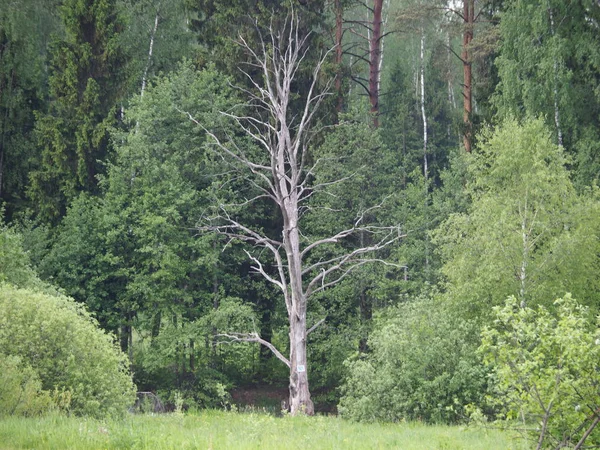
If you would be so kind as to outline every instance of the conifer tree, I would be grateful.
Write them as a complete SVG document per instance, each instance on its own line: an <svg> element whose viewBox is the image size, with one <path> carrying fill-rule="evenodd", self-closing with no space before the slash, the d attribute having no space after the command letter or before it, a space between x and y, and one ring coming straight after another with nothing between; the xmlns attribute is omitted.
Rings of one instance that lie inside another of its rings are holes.
<svg viewBox="0 0 600 450"><path fill-rule="evenodd" d="M95 191L97 182L96 175L102 172L103 162L107 159L109 152L108 128L114 124L116 118L115 101L119 97L122 78L120 74L126 61L119 42L121 28L115 0L66 0L59 11L65 28L65 38L52 41L50 49L49 104L47 112L38 112L36 130L41 152L41 162L39 168L31 173L30 194L40 213L48 218L61 217L67 204L79 191Z"/></svg>

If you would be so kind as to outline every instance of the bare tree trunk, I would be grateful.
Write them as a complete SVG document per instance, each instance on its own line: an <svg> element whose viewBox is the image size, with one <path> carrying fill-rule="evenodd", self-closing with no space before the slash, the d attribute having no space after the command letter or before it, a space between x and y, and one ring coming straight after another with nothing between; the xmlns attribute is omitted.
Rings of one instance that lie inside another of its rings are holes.
<svg viewBox="0 0 600 450"><path fill-rule="evenodd" d="M147 83L147 77L148 73L152 60L153 50L155 38L159 22L159 18L160 2L158 3L155 18L154 25L151 31L149 49L146 63L142 77L142 82L140 94L140 97L143 98L145 91ZM135 129L136 135L139 129L139 121L140 120L136 121ZM123 121L123 109L122 107L121 112L122 117L121 118Z"/></svg>
<svg viewBox="0 0 600 450"><path fill-rule="evenodd" d="M307 371L307 326L306 321L307 301L303 284L303 267L301 256L299 228L299 218L298 189L289 189L287 182L282 179L279 184L282 197L281 203L284 222L283 242L287 258L291 292L291 313L289 317L290 359L290 382L289 389L290 397L289 402L292 414L300 413L314 415L314 406L310 395ZM283 174L285 170L283 158L279 158L281 164L278 168ZM292 170L292 174L296 172L297 168ZM280 121L285 124L285 118Z"/></svg>
<svg viewBox="0 0 600 450"><path fill-rule="evenodd" d="M287 20L282 30L270 29L270 42L261 41L258 51L240 36L241 47L253 57L253 67L262 72L258 78L245 73L253 85L254 91L245 90L251 101L267 113L264 117L251 115L238 116L231 113L221 113L235 121L248 136L254 140L265 153L266 159L252 160L233 143L224 144L210 130L204 129L222 155L227 155L249 174L249 182L259 190L261 194L243 203L246 205L265 197L271 199L283 217L282 241L267 236L238 222L229 212L226 205L217 204L215 214L200 230L216 232L269 251L277 273L273 275L266 271L260 259L248 252L254 270L279 289L285 302L289 325L290 354L288 359L271 343L259 336L257 332L219 334L230 341L256 342L270 349L290 370L290 405L292 414L314 414L314 408L309 389L307 359L307 336L323 319L311 328L307 327L307 305L310 298L336 284L350 273L353 267L378 260L361 258L364 253L376 251L403 237L396 227L369 227L363 224L366 212L362 212L351 227L326 238L311 240L300 232L300 213L302 205L310 196L323 190L333 182L314 184L314 173L320 162L316 160L311 167L307 167L310 136L309 130L316 111L328 92L317 92L317 85L327 54L323 56L315 66L302 111L296 115L289 110L293 81L306 52L307 36L300 36L299 18L294 13ZM311 263L306 260L314 249L327 247L363 231L370 232L372 236L383 236L377 243L342 254L334 254ZM187 112L181 111L197 124L203 125Z"/></svg>
<svg viewBox="0 0 600 450"><path fill-rule="evenodd" d="M390 0L385 0L383 7L382 14L382 15L386 15L385 16L382 23L381 52L379 60L378 75L378 83L377 88L378 92L381 92L381 77L384 57L385 41L385 31L387 27L387 23L389 15L389 8Z"/></svg>
<svg viewBox="0 0 600 450"><path fill-rule="evenodd" d="M3 188L3 178L4 168L5 138L4 123L3 121L2 131L2 135L0 141L0 198L2 198ZM8 114L8 109L7 112Z"/></svg>
<svg viewBox="0 0 600 450"><path fill-rule="evenodd" d="M557 131L557 137L558 145L562 147L563 145L563 136L561 126L560 113L559 109L558 88L558 62L556 56L553 56L553 87L554 109L554 118L555 124ZM553 38L555 34L555 26L553 13L552 8L548 8L549 16L550 17L551 33Z"/></svg>
<svg viewBox="0 0 600 450"><path fill-rule="evenodd" d="M520 304L522 309L526 307L526 298L525 300L526 290L527 268L528 264L530 247L529 237L530 231L527 225L527 213L528 193L525 191L525 204L522 209L521 224L522 246L522 258L519 276L520 286L519 295L521 300Z"/></svg>
<svg viewBox="0 0 600 450"><path fill-rule="evenodd" d="M155 38L159 22L159 16L160 4L159 2L157 9L153 28L151 32L149 50L146 64L142 78L142 83L140 95L143 98L144 94L147 82L147 76L152 60L153 50Z"/></svg>
<svg viewBox="0 0 600 450"><path fill-rule="evenodd" d="M12 94L15 75L15 71L11 70L11 76L3 90L2 82L0 85L0 103L1 105L2 97L6 95L9 99L5 108L5 113L2 121L2 125L0 145L0 198L2 197L3 191L5 153L6 149L6 136L7 124L11 113L10 102L10 98ZM10 48L10 42L5 45L6 51Z"/></svg>
<svg viewBox="0 0 600 450"><path fill-rule="evenodd" d="M470 51L470 45L473 38L474 22L475 18L474 13L474 0L463 0L463 14L464 24L462 50L461 57L463 65L464 81L463 91L464 103L463 126L464 126L463 137L463 142L466 152L471 152L472 140L472 71Z"/></svg>
<svg viewBox="0 0 600 450"><path fill-rule="evenodd" d="M428 181L428 158L427 154L428 150L428 135L427 128L428 126L425 105L425 78L424 74L425 70L425 35L424 30L421 30L420 53L420 103L423 125L423 171L425 180Z"/></svg>
<svg viewBox="0 0 600 450"><path fill-rule="evenodd" d="M381 52L382 28L382 18L383 0L374 0L373 10L372 33L370 37L369 64L369 98L371 106L371 112L373 115L373 124L375 128L379 128L379 90L380 68Z"/></svg>
<svg viewBox="0 0 600 450"><path fill-rule="evenodd" d="M454 111L457 107L454 90L453 81L453 77L451 65L451 46L450 35L448 31L446 34L446 44L448 49L447 56L448 62L447 60L448 68L447 78L448 94L448 102Z"/></svg>
<svg viewBox="0 0 600 450"><path fill-rule="evenodd" d="M425 103L425 34L424 29L421 29L420 52L420 102L423 125L423 171L425 183L425 205L426 217L428 214L428 170L428 124ZM429 238L427 233L425 240L425 270L428 280L429 270Z"/></svg>
<svg viewBox="0 0 600 450"><path fill-rule="evenodd" d="M309 415L314 415L314 406L311 397L309 386L307 368L307 356L306 333L307 329L306 322L306 314L298 314L290 321L290 362L291 366L290 371L289 391L290 397L289 402L292 414L301 413Z"/></svg>
<svg viewBox="0 0 600 450"><path fill-rule="evenodd" d="M220 304L219 291L218 264L218 259L215 259L213 278L212 294L213 296L213 310L217 310ZM212 337L211 342L211 350L210 357L211 365L214 369L217 365L217 335L218 331L214 324L211 328ZM217 252L217 239L214 239L213 244L213 252Z"/></svg>

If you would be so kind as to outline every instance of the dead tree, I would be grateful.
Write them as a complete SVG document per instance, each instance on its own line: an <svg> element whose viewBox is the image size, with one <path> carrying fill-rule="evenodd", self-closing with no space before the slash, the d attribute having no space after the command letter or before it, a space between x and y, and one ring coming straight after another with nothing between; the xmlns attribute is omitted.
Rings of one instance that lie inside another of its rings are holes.
<svg viewBox="0 0 600 450"><path fill-rule="evenodd" d="M310 164L309 149L312 122L331 84L319 92L318 83L322 67L329 54L324 54L315 65L311 82L300 109L291 110L292 86L297 73L308 52L307 36L300 36L300 20L293 12L281 30L277 31L271 26L268 40L261 36L258 48L252 48L244 38L240 37L240 44L251 57L252 73L260 73L260 80L245 72L254 90L240 89L247 95L254 110L264 112L251 115L222 112L233 121L261 148L262 154L252 158L231 140L225 142L209 130L204 130L212 139L215 149L223 156L236 164L260 194L244 203L248 205L260 198L270 199L283 218L280 238L271 237L238 221L233 212L241 205L219 205L217 213L204 220L199 229L219 233L231 239L248 243L261 252L247 254L253 264L253 269L281 291L288 315L290 352L288 357L257 333L227 333L219 336L226 341L256 342L267 347L290 369L289 386L291 414L314 414L314 409L310 394L307 369L307 337L322 321L309 328L307 321L307 305L311 298L339 282L360 265L379 260L364 258L365 254L375 252L401 238L397 227L374 227L364 223L371 209L358 214L353 226L321 239L310 240L302 232L301 210L308 207L309 198L333 184L348 180L337 180L320 184L314 183L314 175L323 161L316 160ZM359 233L371 234L373 244L343 253L330 253L329 257L314 258L315 250L329 248ZM264 252L269 256L268 261L264 258ZM188 114L191 120L201 124Z"/></svg>

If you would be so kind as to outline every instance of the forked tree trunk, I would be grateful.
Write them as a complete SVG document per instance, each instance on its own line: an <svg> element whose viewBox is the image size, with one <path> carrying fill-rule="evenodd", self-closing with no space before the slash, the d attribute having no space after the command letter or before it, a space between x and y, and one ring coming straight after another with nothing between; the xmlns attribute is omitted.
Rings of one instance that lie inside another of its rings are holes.
<svg viewBox="0 0 600 450"><path fill-rule="evenodd" d="M260 337L258 332L219 334L231 341L256 342L268 348L290 369L289 388L291 413L313 415L314 408L309 389L307 359L307 337L324 319L307 328L307 303L310 298L339 282L356 266L370 261L362 258L364 253L377 251L403 237L397 227L370 227L363 225L364 213L357 217L352 226L331 236L313 241L300 232L300 212L303 204L311 195L340 180L321 184L314 184L314 172L319 164L318 160L310 167L306 167L310 139L309 131L315 112L329 91L317 92L317 83L328 54L323 55L313 70L313 75L301 114L293 115L289 108L293 79L307 51L307 36L300 36L299 17L292 13L282 30L270 29L270 42L263 41L258 52L240 36L241 46L253 57L255 65L262 73L258 81L246 73L257 92L246 91L254 102L268 112L264 119L253 116L238 116L228 113L222 113L233 119L266 153L268 166L261 160L252 160L235 146L231 149L209 130L204 129L219 149L257 177L250 180L261 192L254 200L265 197L271 198L283 217L282 241L271 238L236 221L222 204L212 223L199 229L214 231L267 250L271 254L277 274L268 273L259 258L247 252L254 265L254 270L278 288L282 294L288 315L290 348L289 358L285 356L271 343ZM342 255L334 254L309 263L308 256L314 249L335 244L348 237L366 231L383 237L377 242ZM202 124L186 113L196 124ZM256 178L262 181L262 185L257 185Z"/></svg>

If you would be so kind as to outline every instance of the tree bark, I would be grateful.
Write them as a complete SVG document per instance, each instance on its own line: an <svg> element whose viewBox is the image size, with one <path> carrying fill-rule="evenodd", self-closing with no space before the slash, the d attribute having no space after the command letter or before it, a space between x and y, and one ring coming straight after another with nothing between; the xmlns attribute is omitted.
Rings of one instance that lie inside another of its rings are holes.
<svg viewBox="0 0 600 450"><path fill-rule="evenodd" d="M342 88L342 73L343 51L342 41L343 39L343 8L340 0L334 0L335 18L336 25L335 28L335 60L336 72L335 85L334 87L337 98L336 111L338 115L342 112L344 99Z"/></svg>
<svg viewBox="0 0 600 450"><path fill-rule="evenodd" d="M427 128L428 126L425 105L425 55L425 35L424 30L421 30L420 53L420 103L423 126L423 171L425 180L428 181L428 158L427 154L428 150L428 133Z"/></svg>
<svg viewBox="0 0 600 450"><path fill-rule="evenodd" d="M289 403L292 414L300 413L310 415L314 415L314 406L311 397L309 387L307 367L306 322L306 314L298 314L290 321L290 368L289 391L290 396Z"/></svg>
<svg viewBox="0 0 600 450"><path fill-rule="evenodd" d="M473 38L474 22L475 18L474 11L474 0L463 0L463 16L464 24L462 50L461 57L463 65L464 82L463 89L464 105L463 124L464 128L463 135L463 142L466 152L471 152L472 142L472 70L470 50L470 45Z"/></svg>
<svg viewBox="0 0 600 450"><path fill-rule="evenodd" d="M559 146L563 147L563 137L561 125L560 112L559 107L558 84L558 61L556 55L553 55L553 86L554 108L554 118L555 124L557 131L557 141ZM555 26L553 13L552 8L548 8L551 30L551 35L554 39L555 33Z"/></svg>
<svg viewBox="0 0 600 450"><path fill-rule="evenodd" d="M383 0L374 0L373 10L372 33L370 37L369 64L369 98L371 106L371 112L373 115L373 124L375 128L379 128L379 91L380 69L381 52L382 26L382 18Z"/></svg>
<svg viewBox="0 0 600 450"><path fill-rule="evenodd" d="M140 96L143 98L147 82L147 77L148 73L152 60L153 50L155 38L159 22L159 13L160 3L159 3L155 17L154 25L151 33L148 53L146 65L144 71L142 78L142 82Z"/></svg>

